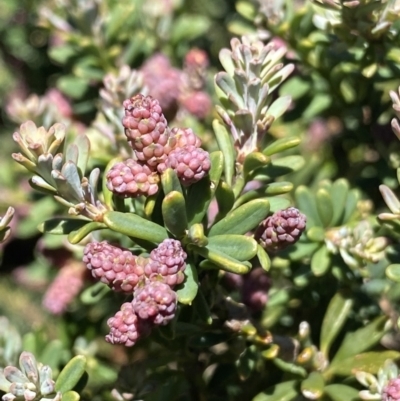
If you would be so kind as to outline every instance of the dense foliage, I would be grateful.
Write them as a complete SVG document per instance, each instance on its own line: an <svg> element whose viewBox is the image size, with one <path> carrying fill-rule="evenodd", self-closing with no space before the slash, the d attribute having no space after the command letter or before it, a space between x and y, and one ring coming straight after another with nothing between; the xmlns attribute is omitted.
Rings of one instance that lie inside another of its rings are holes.
<svg viewBox="0 0 400 401"><path fill-rule="evenodd" d="M395 0L236 0L161 0L152 2L144 0L0 0L0 138L0 258L0 391L4 401L20 400L267 401L321 401L400 400L400 348L399 325L400 279L400 141L400 2Z"/></svg>

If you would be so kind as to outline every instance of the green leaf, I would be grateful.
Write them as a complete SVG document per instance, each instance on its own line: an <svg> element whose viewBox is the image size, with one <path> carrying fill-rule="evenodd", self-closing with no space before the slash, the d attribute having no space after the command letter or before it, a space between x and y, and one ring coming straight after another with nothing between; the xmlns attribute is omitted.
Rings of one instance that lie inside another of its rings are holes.
<svg viewBox="0 0 400 401"><path fill-rule="evenodd" d="M56 235L64 235L68 234L73 231L75 231L81 228L91 222L86 219L77 218L61 217L56 217L47 220L42 223L38 226L38 230L43 233L48 233Z"/></svg>
<svg viewBox="0 0 400 401"><path fill-rule="evenodd" d="M342 384L330 384L332 385L327 385L324 390L325 394L326 394L330 397L332 401L357 401L360 399L359 396L359 391L352 387Z"/></svg>
<svg viewBox="0 0 400 401"><path fill-rule="evenodd" d="M208 247L222 252L240 261L246 261L252 259L257 253L257 242L253 238L246 236L240 235L226 234L224 235L217 235L209 238Z"/></svg>
<svg viewBox="0 0 400 401"><path fill-rule="evenodd" d="M290 206L291 202L289 199L282 197L277 196L275 197L271 197L265 198L269 201L270 205L270 213L273 213L287 208Z"/></svg>
<svg viewBox="0 0 400 401"><path fill-rule="evenodd" d="M191 243L198 246L202 247L207 245L208 243L208 239L204 234L204 228L203 224L198 223L191 226L188 231L187 236L188 243Z"/></svg>
<svg viewBox="0 0 400 401"><path fill-rule="evenodd" d="M75 99L81 98L87 90L89 83L87 79L82 78L71 75L64 75L58 79L57 83L57 87L65 94Z"/></svg>
<svg viewBox="0 0 400 401"><path fill-rule="evenodd" d="M201 36L207 32L210 26L210 22L207 17L199 14L195 14L183 13L177 17L172 25L172 29L170 33L170 38L171 44L177 44L189 41Z"/></svg>
<svg viewBox="0 0 400 401"><path fill-rule="evenodd" d="M330 193L332 201L333 209L333 215L332 219L331 226L336 226L340 224L342 220L341 219L344 213L345 207L346 202L349 190L349 185L347 180L343 179L338 179L331 185Z"/></svg>
<svg viewBox="0 0 400 401"><path fill-rule="evenodd" d="M341 292L339 292L334 295L329 304L322 323L320 339L320 350L328 360L329 358L329 351L332 344L342 328L350 313L353 305L353 299Z"/></svg>
<svg viewBox="0 0 400 401"><path fill-rule="evenodd" d="M81 293L80 298L82 302L83 303L87 305L95 304L101 300L107 293L111 291L110 287L101 282L98 282L87 288Z"/></svg>
<svg viewBox="0 0 400 401"><path fill-rule="evenodd" d="M226 215L232 208L235 202L235 198L234 193L230 186L224 181L220 181L216 191L216 198L218 205L218 217L222 218L226 216Z"/></svg>
<svg viewBox="0 0 400 401"><path fill-rule="evenodd" d="M271 266L271 262L270 258L268 254L261 245L258 244L257 247L257 257L259 261L260 265L264 270L268 272L269 271Z"/></svg>
<svg viewBox="0 0 400 401"><path fill-rule="evenodd" d="M289 182L281 181L280 182L276 182L270 183L266 186L264 193L264 194L268 196L279 195L284 194L290 192L293 188L293 184Z"/></svg>
<svg viewBox="0 0 400 401"><path fill-rule="evenodd" d="M387 277L391 280L396 282L400 282L400 264L392 264L388 266L385 271Z"/></svg>
<svg viewBox="0 0 400 401"><path fill-rule="evenodd" d="M176 173L172 168L167 168L161 175L161 182L164 193L166 195L173 191L175 191L179 192L183 194L181 185Z"/></svg>
<svg viewBox="0 0 400 401"><path fill-rule="evenodd" d="M165 196L162 203L162 212L165 226L175 237L180 238L184 236L188 226L185 201L183 194L181 192L173 191Z"/></svg>
<svg viewBox="0 0 400 401"><path fill-rule="evenodd" d="M77 392L73 391L68 391L62 395L62 400L65 401L78 401L80 400L80 396Z"/></svg>
<svg viewBox="0 0 400 401"><path fill-rule="evenodd" d="M111 210L113 209L113 192L110 191L107 187L107 175L109 171L117 163L122 161L122 157L117 157L112 159L107 163L107 164L103 174L102 181L102 193L104 198L104 202L107 207Z"/></svg>
<svg viewBox="0 0 400 401"><path fill-rule="evenodd" d="M267 111L267 115L272 115L275 119L275 120L282 116L288 109L290 106L292 102L292 97L290 96L280 96L270 105Z"/></svg>
<svg viewBox="0 0 400 401"><path fill-rule="evenodd" d="M64 393L73 389L79 381L85 372L86 366L86 358L82 355L77 355L69 361L60 373L55 383L55 390L58 392Z"/></svg>
<svg viewBox="0 0 400 401"><path fill-rule="evenodd" d="M310 83L302 78L294 76L292 77L281 85L279 92L282 95L289 95L295 100L296 100L307 94L311 89Z"/></svg>
<svg viewBox="0 0 400 401"><path fill-rule="evenodd" d="M304 166L305 162L304 158L301 156L286 156L272 161L266 166L258 169L251 174L251 178L257 180L268 180L285 175L291 173L300 169Z"/></svg>
<svg viewBox="0 0 400 401"><path fill-rule="evenodd" d="M320 219L325 227L329 226L332 220L333 214L333 206L331 198L329 192L325 189L322 188L317 191L316 196L316 203L318 212Z"/></svg>
<svg viewBox="0 0 400 401"><path fill-rule="evenodd" d="M157 244L168 238L168 234L165 228L157 224L131 213L124 213L111 211L106 213L103 218L104 223L112 230L131 237L146 240Z"/></svg>
<svg viewBox="0 0 400 401"><path fill-rule="evenodd" d="M259 152L253 152L249 154L248 154L245 159L243 165L243 173L246 179L250 172L261 167L262 167L266 166L270 161L270 157L266 156Z"/></svg>
<svg viewBox="0 0 400 401"><path fill-rule="evenodd" d="M294 399L299 394L298 385L298 381L294 380L293 381L289 381L281 383L269 388L255 396L251 401L290 401Z"/></svg>
<svg viewBox="0 0 400 401"><path fill-rule="evenodd" d="M301 212L305 214L307 218L307 227L311 227L316 225L321 227L323 226L318 213L314 197L309 189L305 186L299 186L295 192L295 196L296 204Z"/></svg>
<svg viewBox="0 0 400 401"><path fill-rule="evenodd" d="M90 142L88 138L85 134L80 134L75 137L73 144L77 146L78 151L78 155L77 166L83 176L85 175L87 165L89 160L90 152Z"/></svg>
<svg viewBox="0 0 400 401"><path fill-rule="evenodd" d="M331 364L334 365L340 365L341 361L352 356L362 353L372 347L379 342L387 330L385 327L387 320L387 316L382 316L377 318L366 326L361 328L354 332L347 333Z"/></svg>
<svg viewBox="0 0 400 401"><path fill-rule="evenodd" d="M245 234L256 227L263 220L267 217L270 208L269 201L264 199L256 199L245 204L230 212L221 220L212 226L209 232L209 237L216 235L229 234Z"/></svg>
<svg viewBox="0 0 400 401"><path fill-rule="evenodd" d="M368 352L360 354L354 355L345 359L340 360L340 363L332 363L326 372L327 374L331 374L343 376L353 376L356 372L361 371L373 374L376 374L383 365L386 360L390 359L394 361L400 358L400 353L396 351L383 351L379 352Z"/></svg>
<svg viewBox="0 0 400 401"><path fill-rule="evenodd" d="M178 298L178 302L183 303L181 304L191 305L197 294L199 285L198 283L197 270L191 262L187 262L186 267L184 272L186 279L182 284L177 287L176 292Z"/></svg>
<svg viewBox="0 0 400 401"><path fill-rule="evenodd" d="M331 258L329 253L325 245L322 245L313 255L311 261L311 269L314 275L318 277L323 275L326 274L330 266Z"/></svg>
<svg viewBox="0 0 400 401"><path fill-rule="evenodd" d="M71 244L77 244L82 241L85 237L94 231L104 229L108 228L107 227L106 225L100 222L91 222L86 224L79 229L74 231L71 231L68 235L68 239Z"/></svg>
<svg viewBox="0 0 400 401"><path fill-rule="evenodd" d="M190 187L187 197L186 203L188 220L189 226L197 223L201 223L209 208L210 203L213 198L218 186L219 186L220 180L223 170L223 155L221 151L215 151L210 154L211 168L207 177Z"/></svg>
<svg viewBox="0 0 400 401"><path fill-rule="evenodd" d="M306 379L302 381L301 386L301 391L304 397L312 400L319 399L322 395L324 391L325 382L323 377L320 372L311 372Z"/></svg>
<svg viewBox="0 0 400 401"><path fill-rule="evenodd" d="M314 226L307 231L307 238L312 241L317 243L324 242L325 238L325 231L322 227Z"/></svg>
<svg viewBox="0 0 400 401"><path fill-rule="evenodd" d="M238 274L245 274L249 272L251 268L251 264L248 262L242 262L218 250L212 248L204 247L198 247L194 245L188 245L189 249L197 253L206 259L208 259L217 266L221 269L227 271Z"/></svg>
<svg viewBox="0 0 400 401"><path fill-rule="evenodd" d="M346 202L344 215L342 220L343 224L347 223L349 221L356 209L359 198L359 192L355 190L350 190L348 194Z"/></svg>
<svg viewBox="0 0 400 401"><path fill-rule="evenodd" d="M264 155L269 156L279 153L297 146L299 145L301 141L300 138L296 137L288 137L286 138L282 138L275 141L266 147L262 152Z"/></svg>
<svg viewBox="0 0 400 401"><path fill-rule="evenodd" d="M223 152L224 168L224 176L225 180L230 187L232 184L232 180L234 172L234 167L236 158L235 151L233 145L231 136L224 125L215 118L212 124L213 128L215 134L219 149Z"/></svg>

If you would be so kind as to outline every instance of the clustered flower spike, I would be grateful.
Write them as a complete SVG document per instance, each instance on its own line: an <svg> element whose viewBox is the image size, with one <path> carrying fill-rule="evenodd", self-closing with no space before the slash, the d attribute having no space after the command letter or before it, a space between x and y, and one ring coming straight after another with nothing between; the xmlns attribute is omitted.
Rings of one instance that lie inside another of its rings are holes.
<svg viewBox="0 0 400 401"><path fill-rule="evenodd" d="M104 241L102 242L92 242L86 245L84 252L83 261L91 272L93 277L104 283L115 291L120 291L128 293L132 293L134 288L138 283L143 275L143 267L137 263L138 257L134 255L127 249L111 245Z"/></svg>
<svg viewBox="0 0 400 401"><path fill-rule="evenodd" d="M117 312L115 316L109 319L107 323L110 328L110 332L106 337L106 341L115 344L123 344L127 346L133 346L140 337L149 333L152 326L157 325L164 325L174 318L177 305L177 294L172 290L174 286L183 282L186 265L185 261L187 256L179 241L172 239L165 239L157 248L153 250L148 258L134 255L127 249L111 245L106 242L92 242L85 246L83 261L96 279L106 284L115 291L120 291L134 295L133 301L122 304L121 310Z"/></svg>
<svg viewBox="0 0 400 401"><path fill-rule="evenodd" d="M183 272L186 266L185 262L187 255L182 248L179 241L171 239L167 239L151 252L149 262L145 267L145 275L151 280L155 279L160 280L167 284L172 288L176 285L180 284L184 281L184 276Z"/></svg>
<svg viewBox="0 0 400 401"><path fill-rule="evenodd" d="M274 252L281 250L298 241L306 226L306 216L294 207L289 207L289 208L275 212L272 216L267 217L259 226L255 233L255 238L266 250Z"/></svg>
<svg viewBox="0 0 400 401"><path fill-rule="evenodd" d="M0 376L0 389L7 393L2 398L3 401L37 401L41 400L46 401L59 401L62 397L61 393L55 391L55 383L52 377L52 371L50 367L37 362L33 354L26 352L22 352L19 360L20 370L13 366L6 366Z"/></svg>
<svg viewBox="0 0 400 401"><path fill-rule="evenodd" d="M159 176L147 165L143 163L135 161L134 159L129 159L115 164L108 172L106 177L107 179L107 188L114 193L120 196L125 197L149 196L157 193L158 189Z"/></svg>
<svg viewBox="0 0 400 401"><path fill-rule="evenodd" d="M210 157L207 151L200 148L202 140L189 128L169 128L159 101L149 96L138 94L124 101L125 115L122 120L128 142L133 149L134 159L129 159L115 164L108 172L106 177L108 189L118 196L125 197L151 196L158 191L159 176L168 168L175 170L183 186L192 185L203 178L209 171L211 167Z"/></svg>

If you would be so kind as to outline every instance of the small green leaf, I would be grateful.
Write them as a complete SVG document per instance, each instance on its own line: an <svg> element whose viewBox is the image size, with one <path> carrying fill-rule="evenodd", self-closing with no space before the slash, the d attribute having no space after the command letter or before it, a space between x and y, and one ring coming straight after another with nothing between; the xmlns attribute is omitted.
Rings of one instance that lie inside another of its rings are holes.
<svg viewBox="0 0 400 401"><path fill-rule="evenodd" d="M171 168L167 168L161 175L161 182L164 193L166 195L173 191L176 191L182 193L182 188L179 180L175 171Z"/></svg>
<svg viewBox="0 0 400 401"><path fill-rule="evenodd" d="M194 14L184 13L176 17L172 26L171 31L169 36L172 44L178 44L182 42L189 41L201 36L207 32L210 26L210 20L205 16L198 14Z"/></svg>
<svg viewBox="0 0 400 401"><path fill-rule="evenodd" d="M267 114L273 116L275 120L282 116L288 109L290 106L292 102L292 97L290 96L280 96L270 105L267 111Z"/></svg>
<svg viewBox="0 0 400 401"><path fill-rule="evenodd" d="M207 245L208 243L208 239L204 234L204 228L203 224L198 223L200 224L195 224L190 227L187 236L188 243L191 243L198 246L202 247Z"/></svg>
<svg viewBox="0 0 400 401"><path fill-rule="evenodd" d="M232 180L234 172L234 168L236 157L231 137L226 128L222 123L215 119L212 124L216 137L219 148L223 153L224 165L224 176L225 180L230 187L232 184Z"/></svg>
<svg viewBox="0 0 400 401"><path fill-rule="evenodd" d="M396 282L400 282L400 264L392 264L388 266L385 271L387 277L391 280Z"/></svg>
<svg viewBox="0 0 400 401"><path fill-rule="evenodd" d="M352 356L359 354L367 350L379 342L387 330L386 326L387 318L385 315L377 318L367 325L354 332L347 333L331 364L334 365L340 365L341 361Z"/></svg>
<svg viewBox="0 0 400 401"><path fill-rule="evenodd" d="M191 305L197 294L199 285L198 282L197 271L192 263L188 262L185 269L184 273L186 278L182 284L177 287L176 293L178 298L178 302L183 303L181 304Z"/></svg>
<svg viewBox="0 0 400 401"><path fill-rule="evenodd" d="M219 151L215 151L210 154L211 168L207 177L190 187L188 193L186 202L188 221L189 225L201 223L209 208L210 203L219 184L223 169L223 154Z"/></svg>
<svg viewBox="0 0 400 401"><path fill-rule="evenodd" d="M285 194L286 193L290 192L293 188L293 184L289 182L280 181L282 182L277 182L269 183L266 187L264 193L264 194L268 196Z"/></svg>
<svg viewBox="0 0 400 401"><path fill-rule="evenodd" d="M393 214L400 214L400 202L396 195L394 193L388 186L384 185L379 185L379 189L386 204Z"/></svg>
<svg viewBox="0 0 400 401"><path fill-rule="evenodd" d="M359 198L359 192L356 190L350 190L348 194L345 207L345 210L342 221L343 223L344 224L348 222L354 213L356 209Z"/></svg>
<svg viewBox="0 0 400 401"><path fill-rule="evenodd" d="M291 201L285 197L275 196L276 197L271 197L265 198L269 201L270 205L270 213L274 213L280 210L281 210L285 209L289 207L291 203Z"/></svg>
<svg viewBox="0 0 400 401"><path fill-rule="evenodd" d="M104 223L112 230L121 233L130 237L146 240L155 243L159 243L168 238L168 234L165 228L157 224L131 213L124 213L111 211L106 213L103 218Z"/></svg>
<svg viewBox="0 0 400 401"><path fill-rule="evenodd" d="M185 201L184 197L181 192L176 191L172 191L167 194L163 200L162 205L162 212L165 226L175 237L180 238L184 236L188 226L186 212L186 208Z"/></svg>
<svg viewBox="0 0 400 401"><path fill-rule="evenodd" d="M300 138L296 137L290 137L286 138L282 138L275 141L264 149L262 153L267 156L270 156L274 154L279 153L292 148L299 145L301 141Z"/></svg>
<svg viewBox="0 0 400 401"><path fill-rule="evenodd" d="M38 226L38 230L43 233L48 233L56 235L64 235L68 234L73 231L75 231L81 228L91 222L86 219L75 218L61 217L56 217L45 221Z"/></svg>
<svg viewBox="0 0 400 401"><path fill-rule="evenodd" d="M266 166L258 169L254 171L254 173L250 175L251 179L259 180L269 180L291 173L300 169L304 166L305 162L304 158L301 156L286 156L272 161Z"/></svg>
<svg viewBox="0 0 400 401"><path fill-rule="evenodd" d="M323 227L323 225L319 217L316 204L315 199L310 190L305 186L299 186L295 192L295 196L296 204L302 213L306 214L307 220L307 227L311 227L315 225Z"/></svg>
<svg viewBox="0 0 400 401"><path fill-rule="evenodd" d="M334 295L329 304L322 323L320 339L320 350L328 360L330 347L342 328L350 313L353 305L353 299L341 292L339 292Z"/></svg>
<svg viewBox="0 0 400 401"><path fill-rule="evenodd" d="M80 396L77 392L73 391L68 391L62 395L62 400L65 401L78 401L80 400Z"/></svg>
<svg viewBox="0 0 400 401"><path fill-rule="evenodd" d="M73 389L79 381L85 372L86 366L86 358L82 355L77 355L69 361L60 373L55 383L55 390L58 392L65 393Z"/></svg>
<svg viewBox="0 0 400 401"><path fill-rule="evenodd" d="M243 173L245 177L246 178L249 174L252 171L265 166L270 162L270 157L266 156L259 152L253 152L249 154L248 154L245 159L243 165Z"/></svg>
<svg viewBox="0 0 400 401"><path fill-rule="evenodd" d="M290 401L299 395L298 381L294 380L293 381L289 381L281 383L269 388L255 396L251 401Z"/></svg>
<svg viewBox="0 0 400 401"><path fill-rule="evenodd" d="M373 374L376 374L381 367L382 367L386 360L390 359L394 361L400 358L400 353L396 351L383 351L379 352L368 352L360 354L354 355L345 359L340 360L340 363L332 363L326 372L328 374L333 374L343 376L353 376L356 372L361 371Z"/></svg>
<svg viewBox="0 0 400 401"><path fill-rule="evenodd" d="M307 232L307 237L310 241L321 243L319 242L324 242L325 238L325 231L322 227L314 226L315 227L311 227Z"/></svg>
<svg viewBox="0 0 400 401"><path fill-rule="evenodd" d="M230 186L224 181L220 181L216 191L216 198L218 205L218 217L222 218L226 216L226 215L232 208L235 202L235 198L234 193Z"/></svg>
<svg viewBox="0 0 400 401"><path fill-rule="evenodd" d="M268 254L261 245L258 244L257 247L257 257L259 261L260 265L264 270L268 272L270 270L271 264L271 260Z"/></svg>
<svg viewBox="0 0 400 401"><path fill-rule="evenodd" d="M256 227L259 223L267 217L270 208L269 201L265 199L256 199L245 204L230 212L221 220L212 226L209 232L209 236L227 234L245 234Z"/></svg>
<svg viewBox="0 0 400 401"><path fill-rule="evenodd" d="M319 399L322 395L324 391L325 382L323 377L320 372L311 372L306 379L302 381L301 386L301 391L303 395L306 399L310 399L312 400Z"/></svg>
<svg viewBox="0 0 400 401"><path fill-rule="evenodd" d="M71 75L65 75L58 79L57 83L57 87L64 93L69 96L75 99L81 98L84 94L88 88L89 82L87 79L82 78Z"/></svg>
<svg viewBox="0 0 400 401"><path fill-rule="evenodd" d="M316 203L318 212L320 219L325 227L329 226L332 220L333 214L333 206L331 198L329 192L325 189L322 188L317 191L316 196Z"/></svg>
<svg viewBox="0 0 400 401"><path fill-rule="evenodd" d="M344 213L347 197L349 190L349 185L347 180L343 179L337 179L332 185L330 189L330 193L332 201L333 209L333 215L332 219L331 226L336 226L340 224L342 220L341 219Z"/></svg>
<svg viewBox="0 0 400 401"><path fill-rule="evenodd" d="M212 248L204 247L199 247L192 245L188 245L189 249L197 253L206 259L208 259L217 266L221 269L227 271L238 274L245 274L249 272L251 268L251 264L248 262L242 262L218 250Z"/></svg>
<svg viewBox="0 0 400 401"><path fill-rule="evenodd" d="M330 255L325 245L322 245L313 255L311 259L311 269L314 275L318 277L323 275L327 273L328 269L329 269L331 260Z"/></svg>
<svg viewBox="0 0 400 401"><path fill-rule="evenodd" d="M104 229L108 228L107 227L104 223L98 222L91 222L86 224L78 230L72 231L68 234L68 239L71 244L77 244L82 241L85 237L94 231Z"/></svg>
<svg viewBox="0 0 400 401"><path fill-rule="evenodd" d="M224 235L217 235L209 238L208 247L224 253L240 261L246 261L252 259L257 253L257 242L252 238L247 236L241 235L226 234Z"/></svg>
<svg viewBox="0 0 400 401"><path fill-rule="evenodd" d="M326 394L330 397L332 401L357 401L360 399L359 396L359 391L356 389L352 387L342 384L330 384L332 385L327 385L324 389L325 394Z"/></svg>

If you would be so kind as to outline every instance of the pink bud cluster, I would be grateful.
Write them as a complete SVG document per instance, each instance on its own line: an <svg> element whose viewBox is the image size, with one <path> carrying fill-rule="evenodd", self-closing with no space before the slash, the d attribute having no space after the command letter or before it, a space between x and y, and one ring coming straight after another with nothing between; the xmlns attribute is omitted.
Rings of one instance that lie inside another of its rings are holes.
<svg viewBox="0 0 400 401"><path fill-rule="evenodd" d="M124 101L125 115L122 121L128 142L133 149L134 157L115 164L108 172L106 176L108 189L117 195L123 197L153 196L158 190L159 176L168 168L175 170L183 186L189 186L202 179L208 172L211 166L209 153L200 148L202 140L189 128L169 128L159 101L149 96L138 94Z"/></svg>
<svg viewBox="0 0 400 401"><path fill-rule="evenodd" d="M106 337L106 341L115 344L123 344L127 346L133 346L139 337L148 334L153 325L165 325L174 318L177 305L177 295L172 289L183 282L187 256L179 241L172 239L166 239L155 249L151 252L148 258L137 256L127 249L112 245L106 242L92 242L85 247L83 261L91 272L94 278L106 284L115 291L123 292L134 296L133 300L122 305L120 311L113 317L106 322L110 328L110 332Z"/></svg>

